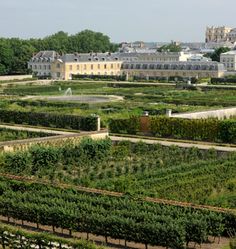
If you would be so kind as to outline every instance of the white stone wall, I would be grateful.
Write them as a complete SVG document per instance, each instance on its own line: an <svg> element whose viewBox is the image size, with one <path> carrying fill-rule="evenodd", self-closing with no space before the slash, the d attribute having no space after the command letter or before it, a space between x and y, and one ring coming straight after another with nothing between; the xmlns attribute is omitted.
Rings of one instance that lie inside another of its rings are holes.
<svg viewBox="0 0 236 249"><path fill-rule="evenodd" d="M32 75L10 75L8 76L0 76L0 81L17 80L20 80L32 78Z"/></svg>
<svg viewBox="0 0 236 249"><path fill-rule="evenodd" d="M224 119L228 119L234 116L236 116L236 107L232 107L234 108L228 108L216 110L205 111L188 113L172 114L171 117L181 118L190 119L204 119L211 118Z"/></svg>

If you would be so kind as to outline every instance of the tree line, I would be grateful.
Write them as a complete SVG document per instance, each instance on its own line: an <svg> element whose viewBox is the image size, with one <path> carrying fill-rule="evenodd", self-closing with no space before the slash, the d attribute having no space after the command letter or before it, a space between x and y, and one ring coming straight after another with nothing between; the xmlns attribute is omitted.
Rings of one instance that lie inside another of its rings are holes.
<svg viewBox="0 0 236 249"><path fill-rule="evenodd" d="M60 53L72 53L77 52L81 53L98 52L113 52L117 50L118 46L117 44L111 43L110 38L102 33L89 30L84 30L74 35L70 35L62 31L60 31L52 35L46 37L42 39L36 39L32 38L30 39L8 38L0 38L0 75L9 75L24 74L29 73L27 67L27 63L32 56L34 54L42 50L54 50Z"/></svg>

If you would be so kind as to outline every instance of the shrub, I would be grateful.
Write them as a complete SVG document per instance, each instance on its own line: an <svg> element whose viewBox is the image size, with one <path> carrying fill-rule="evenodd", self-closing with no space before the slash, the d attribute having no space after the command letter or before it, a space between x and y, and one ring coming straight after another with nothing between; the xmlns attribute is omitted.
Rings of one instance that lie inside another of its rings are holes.
<svg viewBox="0 0 236 249"><path fill-rule="evenodd" d="M17 111L5 110L1 110L0 113L0 122L13 123L20 124L39 125L48 127L65 128L69 128L77 130L92 131L98 130L97 129L97 117L95 116L86 116L66 115L50 113L25 112Z"/></svg>

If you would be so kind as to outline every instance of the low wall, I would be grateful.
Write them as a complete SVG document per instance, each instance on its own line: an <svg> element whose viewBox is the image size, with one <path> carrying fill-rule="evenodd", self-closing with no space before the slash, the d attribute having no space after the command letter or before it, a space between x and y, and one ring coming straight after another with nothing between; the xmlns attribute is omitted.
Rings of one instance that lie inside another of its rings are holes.
<svg viewBox="0 0 236 249"><path fill-rule="evenodd" d="M32 78L34 77L31 75L8 75L10 76L6 75L8 76L0 76L0 81L4 81L17 80L22 80Z"/></svg>
<svg viewBox="0 0 236 249"><path fill-rule="evenodd" d="M171 114L170 117L180 118L191 119L204 119L211 118L224 119L228 119L232 117L232 116L236 116L236 107L232 107L234 108L228 108L216 110L203 111L199 112L185 113L175 114Z"/></svg>
<svg viewBox="0 0 236 249"><path fill-rule="evenodd" d="M45 137L29 139L22 140L18 140L5 142L1 142L0 145L0 152L11 152L19 150L25 150L29 147L36 144L45 145L52 145L59 146L65 142L68 141L74 142L78 142L80 140L85 137L89 137L95 140L98 139L105 139L108 135L108 131L103 131L99 132L92 132L75 134L63 135L54 136L50 137Z"/></svg>

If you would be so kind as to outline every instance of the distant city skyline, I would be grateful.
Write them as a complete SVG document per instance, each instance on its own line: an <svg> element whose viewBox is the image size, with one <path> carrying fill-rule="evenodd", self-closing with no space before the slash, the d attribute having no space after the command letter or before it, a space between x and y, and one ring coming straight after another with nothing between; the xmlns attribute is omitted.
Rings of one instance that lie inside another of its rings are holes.
<svg viewBox="0 0 236 249"><path fill-rule="evenodd" d="M236 27L235 16L236 0L200 0L196 1L190 0L165 0L167 1L149 0L144 1L138 0L121 0L117 3L110 0L101 0L97 1L93 0L34 0L1 0L0 5L1 14L0 17L0 37L38 38L42 38L57 32L61 30L70 34L74 34L85 29L90 29L94 31L101 32L109 36L113 42L128 42L140 40L147 42L170 42L171 40L185 42L204 42L204 39L206 26L223 26Z"/></svg>

